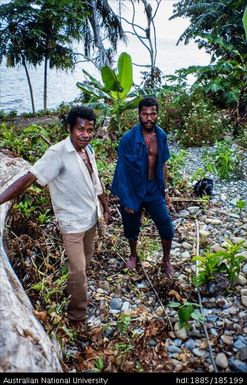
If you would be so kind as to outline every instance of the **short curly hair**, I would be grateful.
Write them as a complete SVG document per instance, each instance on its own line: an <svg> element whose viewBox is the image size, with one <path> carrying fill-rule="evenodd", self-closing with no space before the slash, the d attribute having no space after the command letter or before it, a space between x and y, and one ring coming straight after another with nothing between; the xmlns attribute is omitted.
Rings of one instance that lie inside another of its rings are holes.
<svg viewBox="0 0 247 385"><path fill-rule="evenodd" d="M147 107L156 106L157 113L159 110L159 105L157 99L155 97L151 97L151 96L149 97L144 97L140 102L139 101L138 110L139 115L143 106Z"/></svg>
<svg viewBox="0 0 247 385"><path fill-rule="evenodd" d="M83 106L74 106L76 107L72 107L67 116L66 121L70 128L72 130L76 123L77 119L78 118L87 119L85 120L93 121L95 125L96 121L96 115L93 109Z"/></svg>

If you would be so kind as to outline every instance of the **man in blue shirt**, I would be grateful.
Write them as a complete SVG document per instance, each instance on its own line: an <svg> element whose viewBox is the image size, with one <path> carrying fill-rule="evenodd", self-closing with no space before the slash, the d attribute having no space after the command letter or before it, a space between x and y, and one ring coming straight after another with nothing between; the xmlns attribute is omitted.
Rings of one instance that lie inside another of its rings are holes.
<svg viewBox="0 0 247 385"><path fill-rule="evenodd" d="M174 272L170 262L170 252L172 240L174 235L172 222L169 213L168 208L173 208L168 195L167 182L167 167L166 163L170 156L165 132L156 124L158 115L159 106L157 100L152 97L146 97L139 103L138 110L140 123L124 134L120 141L118 152L118 160L112 184L112 193L116 195L120 198L121 212L124 229L124 233L129 242L131 254L126 266L130 269L135 269L138 260L137 249L137 241L140 230L141 215L144 207L153 220L159 232L163 250L163 257L162 262L165 273L170 279L173 276Z"/></svg>

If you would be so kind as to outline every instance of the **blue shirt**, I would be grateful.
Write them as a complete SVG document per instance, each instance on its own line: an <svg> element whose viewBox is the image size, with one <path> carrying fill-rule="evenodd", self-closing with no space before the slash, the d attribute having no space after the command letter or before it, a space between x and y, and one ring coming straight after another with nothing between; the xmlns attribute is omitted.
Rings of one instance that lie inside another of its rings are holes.
<svg viewBox="0 0 247 385"><path fill-rule="evenodd" d="M148 154L143 134L141 124L138 124L122 136L118 149L118 159L111 190L113 194L118 196L122 205L132 209L138 211L145 197L148 181ZM158 151L155 174L156 181L161 192L163 193L165 187L164 183L163 168L163 164L169 159L170 155L167 140L167 135L157 124L155 127L157 141Z"/></svg>

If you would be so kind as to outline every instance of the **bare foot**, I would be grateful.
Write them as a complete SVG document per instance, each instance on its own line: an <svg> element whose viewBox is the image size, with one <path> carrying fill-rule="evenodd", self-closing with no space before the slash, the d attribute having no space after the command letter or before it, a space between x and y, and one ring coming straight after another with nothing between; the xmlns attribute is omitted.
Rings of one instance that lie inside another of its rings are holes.
<svg viewBox="0 0 247 385"><path fill-rule="evenodd" d="M173 268L170 263L170 262L163 258L162 260L163 268L164 266L164 271L167 277L170 278L170 279L174 277L174 272Z"/></svg>
<svg viewBox="0 0 247 385"><path fill-rule="evenodd" d="M137 256L131 255L126 264L126 267L131 270L135 270L136 269L137 261Z"/></svg>

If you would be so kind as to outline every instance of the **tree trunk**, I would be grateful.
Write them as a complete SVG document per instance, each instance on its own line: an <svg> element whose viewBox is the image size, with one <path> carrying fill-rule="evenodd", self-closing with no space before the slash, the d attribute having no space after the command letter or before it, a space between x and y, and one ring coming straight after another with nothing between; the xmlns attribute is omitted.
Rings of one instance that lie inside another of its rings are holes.
<svg viewBox="0 0 247 385"><path fill-rule="evenodd" d="M93 31L95 44L98 50L98 55L99 59L98 60L99 64L98 66L100 70L104 65L106 65L110 66L110 64L105 47L104 47L101 36L101 28L98 20L97 13L96 9L97 9L95 0L94 2L93 0L91 4L92 8L92 16L88 17Z"/></svg>
<svg viewBox="0 0 247 385"><path fill-rule="evenodd" d="M47 108L47 73L48 61L48 57L45 57L44 70L44 95L43 99L44 103L44 110L48 109Z"/></svg>
<svg viewBox="0 0 247 385"><path fill-rule="evenodd" d="M27 67L26 62L24 57L22 57L22 62L25 69L25 71L29 87L30 95L31 99L32 109L33 114L35 114L35 107L34 102L33 91L31 82L29 74Z"/></svg>
<svg viewBox="0 0 247 385"><path fill-rule="evenodd" d="M3 233L5 220L8 210L11 205L10 201L0 206L0 288L1 304L0 309L1 313L0 322L0 372L63 372L59 360L61 351L58 345L51 341L40 322L33 313L33 307L13 269L4 250L3 243ZM30 165L22 159L16 159L10 158L0 150L0 190L3 191L18 177L22 175L29 169Z"/></svg>

